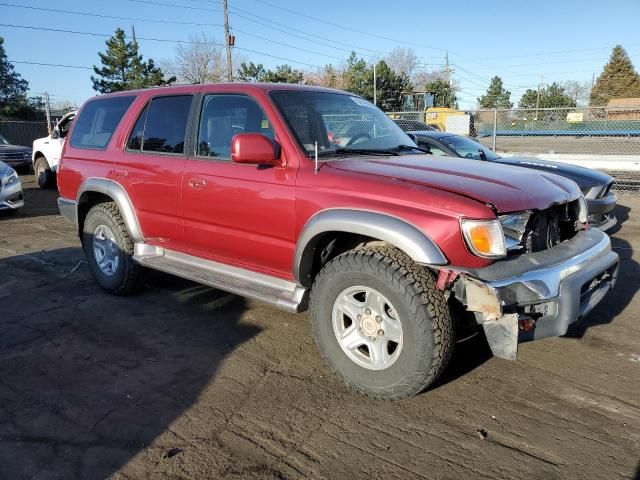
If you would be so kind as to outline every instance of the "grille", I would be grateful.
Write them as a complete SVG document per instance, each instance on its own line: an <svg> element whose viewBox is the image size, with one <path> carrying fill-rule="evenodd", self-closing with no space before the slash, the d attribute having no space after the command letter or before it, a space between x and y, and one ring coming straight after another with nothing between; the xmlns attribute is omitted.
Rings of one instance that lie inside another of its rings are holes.
<svg viewBox="0 0 640 480"><path fill-rule="evenodd" d="M24 157L22 152L3 152L5 153L0 152L0 160L2 160L23 159Z"/></svg>

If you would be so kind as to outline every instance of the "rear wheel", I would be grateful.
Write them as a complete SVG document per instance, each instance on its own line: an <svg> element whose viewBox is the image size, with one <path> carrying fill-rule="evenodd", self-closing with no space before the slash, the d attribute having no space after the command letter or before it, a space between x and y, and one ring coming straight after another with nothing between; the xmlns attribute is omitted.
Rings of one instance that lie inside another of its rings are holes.
<svg viewBox="0 0 640 480"><path fill-rule="evenodd" d="M133 293L141 287L143 271L142 267L133 261L134 244L128 232L116 203L109 202L96 205L90 209L84 221L82 238L83 248L91 271L98 284L108 292L121 295Z"/></svg>
<svg viewBox="0 0 640 480"><path fill-rule="evenodd" d="M34 174L37 182L40 188L44 189L51 188L55 185L55 173L51 169L45 157L38 157L35 162L34 167Z"/></svg>
<svg viewBox="0 0 640 480"><path fill-rule="evenodd" d="M352 251L339 256L326 264L316 278L311 294L311 315L315 340L327 362L348 386L372 397L391 400L405 398L416 394L428 387L445 369L454 346L454 329L444 295L436 287L433 275L397 249L377 247Z"/></svg>

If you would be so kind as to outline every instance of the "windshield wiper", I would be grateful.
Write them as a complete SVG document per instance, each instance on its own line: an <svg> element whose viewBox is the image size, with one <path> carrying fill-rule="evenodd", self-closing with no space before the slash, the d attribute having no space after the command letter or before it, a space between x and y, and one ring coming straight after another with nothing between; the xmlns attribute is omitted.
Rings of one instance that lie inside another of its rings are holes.
<svg viewBox="0 0 640 480"><path fill-rule="evenodd" d="M430 149L423 148L421 147L402 144L395 147L385 150L388 152L395 152L411 150L415 150L430 154L432 153Z"/></svg>
<svg viewBox="0 0 640 480"><path fill-rule="evenodd" d="M334 155L347 155L351 154L358 155L372 155L387 156L391 155L395 156L399 154L391 149L354 149L341 147L333 150L326 150L318 153L319 157L323 156Z"/></svg>

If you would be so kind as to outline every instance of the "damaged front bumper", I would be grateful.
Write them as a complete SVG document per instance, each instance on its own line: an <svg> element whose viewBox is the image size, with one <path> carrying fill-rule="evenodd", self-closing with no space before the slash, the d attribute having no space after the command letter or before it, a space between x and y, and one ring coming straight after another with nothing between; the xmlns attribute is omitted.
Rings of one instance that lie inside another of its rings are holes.
<svg viewBox="0 0 640 480"><path fill-rule="evenodd" d="M615 284L619 263L618 255L612 251L609 237L597 228L578 233L574 238L551 249L497 262L486 268L467 272L461 275L464 285L465 300L468 310L475 312L478 323L482 325L494 356L515 360L518 342L564 335L570 325L589 313Z"/></svg>

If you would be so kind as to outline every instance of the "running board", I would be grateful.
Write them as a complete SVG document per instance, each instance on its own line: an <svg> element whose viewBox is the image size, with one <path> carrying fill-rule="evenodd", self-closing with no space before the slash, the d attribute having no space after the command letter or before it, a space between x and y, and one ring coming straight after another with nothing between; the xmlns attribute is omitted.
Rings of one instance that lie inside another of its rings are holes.
<svg viewBox="0 0 640 480"><path fill-rule="evenodd" d="M153 246L136 242L133 259L142 266L168 273L238 295L254 299L274 305L279 308L292 312L299 312L306 309L307 289L289 281L248 270Z"/></svg>

